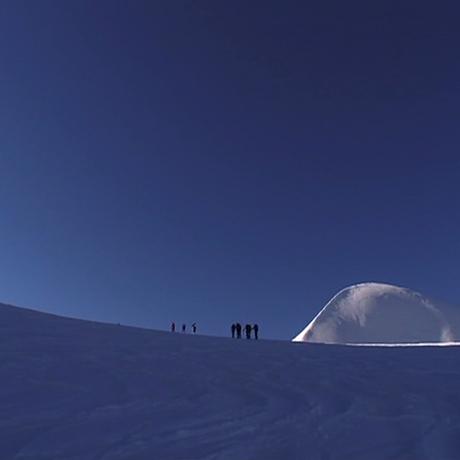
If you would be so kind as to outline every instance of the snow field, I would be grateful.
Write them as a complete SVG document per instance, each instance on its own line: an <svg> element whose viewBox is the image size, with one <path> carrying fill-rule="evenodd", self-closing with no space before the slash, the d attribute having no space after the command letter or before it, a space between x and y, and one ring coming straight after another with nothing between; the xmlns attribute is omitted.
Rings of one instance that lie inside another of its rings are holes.
<svg viewBox="0 0 460 460"><path fill-rule="evenodd" d="M0 458L29 460L72 459L110 460L114 459L159 460L278 460L415 459L452 460L460 458L460 349L455 346L433 347L353 347L268 341L250 341L174 334L63 318L8 306L0 306Z"/></svg>

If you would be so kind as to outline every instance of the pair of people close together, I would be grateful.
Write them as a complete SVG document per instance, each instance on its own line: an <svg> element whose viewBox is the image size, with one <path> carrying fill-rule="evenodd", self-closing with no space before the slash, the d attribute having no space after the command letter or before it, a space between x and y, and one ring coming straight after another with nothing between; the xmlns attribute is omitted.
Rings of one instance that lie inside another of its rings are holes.
<svg viewBox="0 0 460 460"><path fill-rule="evenodd" d="M254 332L254 337L257 341L258 337L258 332L259 328L257 324L252 325L248 324L247 323L244 327L244 332L247 339L251 339L251 333ZM231 329L232 338L236 338L240 339L242 336L243 328L241 324L239 323L236 323L232 324Z"/></svg>

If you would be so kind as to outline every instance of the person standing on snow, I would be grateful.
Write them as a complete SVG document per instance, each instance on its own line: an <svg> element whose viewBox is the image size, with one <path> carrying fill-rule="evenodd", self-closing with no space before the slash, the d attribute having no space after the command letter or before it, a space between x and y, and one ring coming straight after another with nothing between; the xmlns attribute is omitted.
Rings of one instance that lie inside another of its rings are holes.
<svg viewBox="0 0 460 460"><path fill-rule="evenodd" d="M171 332L175 332L176 328L175 322L172 322L171 325Z"/></svg>
<svg viewBox="0 0 460 460"><path fill-rule="evenodd" d="M192 325L192 330L194 334L196 333L197 329L197 325L198 324L194 323Z"/></svg>
<svg viewBox="0 0 460 460"><path fill-rule="evenodd" d="M246 338L249 339L251 338L251 332L252 328L250 324L246 324L245 328Z"/></svg>
<svg viewBox="0 0 460 460"><path fill-rule="evenodd" d="M182 324L182 333L185 333L186 331L186 324Z"/></svg>
<svg viewBox="0 0 460 460"><path fill-rule="evenodd" d="M236 330L237 338L240 339L241 339L242 327L240 323L236 323Z"/></svg>
<svg viewBox="0 0 460 460"><path fill-rule="evenodd" d="M252 330L253 328L255 340L258 340L258 331L259 329L258 324L254 324Z"/></svg>
<svg viewBox="0 0 460 460"><path fill-rule="evenodd" d="M236 325L234 322L231 326L231 332L232 338L235 338L236 326Z"/></svg>

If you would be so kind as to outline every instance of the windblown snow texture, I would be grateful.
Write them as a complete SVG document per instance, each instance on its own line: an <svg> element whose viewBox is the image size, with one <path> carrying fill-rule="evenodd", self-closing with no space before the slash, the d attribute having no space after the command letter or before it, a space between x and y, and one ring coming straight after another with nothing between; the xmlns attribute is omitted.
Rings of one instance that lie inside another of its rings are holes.
<svg viewBox="0 0 460 460"><path fill-rule="evenodd" d="M270 460L342 460L346 459L457 460L460 456L460 349L456 347L352 347L282 342L236 340L167 333L68 319L8 306L0 306L0 459L5 460Z"/></svg>
<svg viewBox="0 0 460 460"><path fill-rule="evenodd" d="M408 343L431 342L452 342L460 340L460 309L428 298L411 290L395 286L376 283L363 283L345 289L340 292L329 302L303 331L292 340L297 341L345 344L350 343Z"/></svg>

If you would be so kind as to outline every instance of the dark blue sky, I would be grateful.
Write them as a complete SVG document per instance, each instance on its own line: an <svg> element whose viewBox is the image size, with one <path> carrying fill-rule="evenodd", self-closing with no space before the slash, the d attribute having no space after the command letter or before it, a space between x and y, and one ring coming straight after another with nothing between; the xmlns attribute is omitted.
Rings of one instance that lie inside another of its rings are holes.
<svg viewBox="0 0 460 460"><path fill-rule="evenodd" d="M262 335L288 339L301 329L337 290L360 281L381 281L405 286L444 300L460 304L459 263L459 207L460 35L458 2L384 1L342 2L260 1L76 1L4 1L0 6L0 300L67 315L167 329L171 320L199 323L202 332L225 335L232 320L260 322Z"/></svg>

